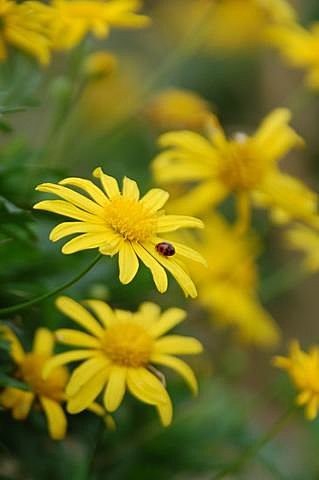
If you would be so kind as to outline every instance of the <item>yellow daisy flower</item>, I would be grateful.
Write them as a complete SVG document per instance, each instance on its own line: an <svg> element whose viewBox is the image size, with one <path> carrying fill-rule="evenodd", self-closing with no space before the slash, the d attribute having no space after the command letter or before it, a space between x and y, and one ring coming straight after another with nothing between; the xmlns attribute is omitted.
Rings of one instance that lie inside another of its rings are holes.
<svg viewBox="0 0 319 480"><path fill-rule="evenodd" d="M138 186L135 181L125 177L123 181L123 191L121 192L117 182L114 178L103 173L102 168L97 168L92 174L100 180L103 187L103 191L90 181L80 178L67 178L56 184L44 183L37 187L37 191L52 193L64 200L48 200L37 203L34 208L51 212L75 219L77 222L67 222L60 224L51 231L50 238L53 242L70 235L80 234L65 244L62 249L63 254L71 254L82 250L98 248L101 254L112 256L118 254L120 281L124 284L130 283L137 273L140 259L145 266L150 269L157 288L163 294L167 289L168 283L165 269L171 273L183 290L186 296L196 297L197 293L194 283L184 269L180 259L184 257L205 264L205 260L194 250L180 243L168 245L171 249L168 255L163 254L161 247L167 245L166 240L159 235L183 228L203 228L201 220L192 217L176 215L167 215L161 210L168 198L168 193L160 189L152 189L141 198ZM91 199L64 186L69 185L80 189L87 193Z"/></svg>
<svg viewBox="0 0 319 480"><path fill-rule="evenodd" d="M189 90L177 89L172 88L164 91L155 96L151 101L146 111L146 115L153 124L159 128L167 130L187 128L192 129L201 129L205 124L205 122L209 115L209 105L204 99L197 94Z"/></svg>
<svg viewBox="0 0 319 480"><path fill-rule="evenodd" d="M304 266L305 270L309 272L315 272L319 270L319 232L306 226L302 225L296 225L288 230L286 233L286 237L287 243L290 248L302 251L305 255Z"/></svg>
<svg viewBox="0 0 319 480"><path fill-rule="evenodd" d="M28 415L33 405L39 405L46 415L50 437L56 440L64 438L66 432L67 422L66 416L61 405L65 397L64 390L69 378L68 372L65 367L61 366L51 371L45 380L42 378L43 368L47 360L53 355L54 340L54 336L47 328L39 328L36 332L33 344L33 348L31 352L25 352L15 334L8 328L1 327L1 332L11 345L11 355L17 367L16 373L16 377L22 380L30 389L26 391L10 387L5 388L0 395L0 403L4 408L11 409L13 417L17 420L24 420Z"/></svg>
<svg viewBox="0 0 319 480"><path fill-rule="evenodd" d="M107 38L111 27L128 28L140 28L149 25L149 18L143 15L137 13L143 3L139 0L53 0L53 6L56 12L56 21L51 32L52 36L53 47L57 49L71 49L81 42L84 37L89 33L100 39Z"/></svg>
<svg viewBox="0 0 319 480"><path fill-rule="evenodd" d="M255 134L251 136L241 133L234 135L231 139L227 139L216 118L212 118L209 133L209 139L191 131L171 132L162 135L159 140L160 145L167 149L155 158L153 168L156 179L161 184L195 182L195 187L178 202L171 204L178 209L183 205L186 212L193 214L204 211L221 202L231 193L236 195L239 217L244 225L248 223L251 203L269 209L276 221L286 221L292 219L297 219L312 222L317 211L317 196L300 181L295 178L280 171L277 164L293 147L301 147L304 143L301 137L288 125L291 115L288 109L276 109L265 118Z"/></svg>
<svg viewBox="0 0 319 480"><path fill-rule="evenodd" d="M231 327L240 342L266 348L276 346L280 337L280 331L270 314L265 310L258 297L258 274L256 264L256 258L259 252L259 246L257 240L254 236L238 236L233 228L220 216L216 214L206 218L205 229L196 240L196 247L207 260L208 269L200 269L193 265L190 269L198 288L198 302L211 313L211 321L222 327Z"/></svg>
<svg viewBox="0 0 319 480"><path fill-rule="evenodd" d="M271 27L267 30L266 39L269 43L277 48L286 62L294 67L306 70L306 83L311 89L319 90L319 56L318 52L319 42L319 22L312 25L307 29L296 23L289 25L280 25Z"/></svg>
<svg viewBox="0 0 319 480"><path fill-rule="evenodd" d="M152 366L158 364L174 369L184 378L194 393L197 394L197 383L193 372L187 364L174 355L197 354L202 351L202 345L195 338L164 334L185 319L185 312L177 308L171 308L161 314L159 307L152 303L143 303L136 313L120 310L113 310L105 303L99 300L89 300L85 302L94 314L96 318L80 304L67 297L59 297L56 303L59 310L85 329L87 333L70 329L61 329L56 332L57 339L62 343L76 347L76 349L56 356L46 364L44 375L48 376L56 368L71 362L83 360L82 364L74 370L66 389L66 393L68 397L67 410L73 414L80 412L93 402L103 390L104 394L104 404L107 411L114 412L120 405L127 389L138 399L157 408L162 422L165 426L170 424L172 419L172 404L164 384L164 377Z"/></svg>
<svg viewBox="0 0 319 480"><path fill-rule="evenodd" d="M50 59L50 50L51 44L49 36L49 31L52 19L52 11L51 7L36 1L27 1L19 4L10 0L0 0L0 61L5 61L8 56L8 46L13 46L36 58L40 64L47 65Z"/></svg>
<svg viewBox="0 0 319 480"><path fill-rule="evenodd" d="M300 345L297 341L293 341L290 346L289 356L287 357L278 356L273 359L274 366L286 370L294 384L299 392L296 400L298 405L305 406L307 419L311 420L315 419L318 413L319 405L319 347L315 346L310 349L308 353L300 349Z"/></svg>

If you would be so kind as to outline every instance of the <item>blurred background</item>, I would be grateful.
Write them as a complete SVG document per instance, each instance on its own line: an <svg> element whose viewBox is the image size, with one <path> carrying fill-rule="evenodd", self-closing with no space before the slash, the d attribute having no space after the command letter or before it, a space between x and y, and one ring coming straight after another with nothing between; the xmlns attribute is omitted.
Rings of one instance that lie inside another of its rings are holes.
<svg viewBox="0 0 319 480"><path fill-rule="evenodd" d="M68 54L56 54L50 67L41 69L29 58L18 52L0 66L0 100L2 109L13 112L0 115L1 142L0 153L0 298L1 306L11 305L45 292L66 280L84 267L93 254L86 252L64 257L58 245L48 241L48 232L58 221L54 215L32 211L32 205L40 198L33 188L39 183L59 180L68 176L91 178L91 171L98 166L121 181L125 175L136 180L144 192L155 184L150 164L159 150L157 138L164 131L186 128L201 131L201 125L192 118L174 118L175 109L184 109L179 102L172 112L160 95L178 90L194 94L200 98L202 107L215 113L228 133L254 131L264 116L276 107L287 107L292 110L294 128L306 141L306 148L291 155L282 162L282 168L302 179L314 190L318 192L319 175L318 94L304 87L303 72L286 65L275 50L264 45L261 36L263 21L241 1L238 12L232 9L232 15L207 13L212 0L147 0L144 10L153 20L150 28L134 31L114 30L105 42L87 38ZM217 314L198 301L187 301L172 280L167 295L156 294L148 271L141 269L133 283L124 287L119 283L115 259L104 259L66 293L76 299L99 298L116 307L135 310L142 301L152 300L164 307L179 306L188 309L188 318L180 331L198 337L205 345L205 354L191 362L200 382L200 397L193 399L181 380L169 373L168 388L174 402L175 418L171 427L163 429L151 408L147 409L128 396L115 417L117 429L104 431L94 463L94 473L90 471L92 448L96 441L98 419L87 412L70 418L69 433L65 441L56 443L46 437L44 420L35 411L26 422L15 422L7 412L1 412L0 445L0 479L40 479L183 480L212 480L216 471L233 459L262 433L293 400L295 393L288 379L269 364L274 353L286 351L288 339L297 338L306 346L318 340L318 275L301 271L302 255L288 249L283 228L270 225L266 215L258 210L253 217L253 236L259 239L252 267L258 300L282 331L280 341L267 346L241 340L233 323L221 322ZM236 478L249 479L315 480L319 478L319 422L305 422L301 411L280 434L256 456ZM13 322L28 346L37 327L42 324L54 329L66 322L54 307L54 298L7 319ZM319 5L317 0L290 1L305 26L319 19ZM213 264L220 247L213 234L207 245ZM90 55L96 52L108 52L101 65L89 63ZM219 211L231 222L231 206L225 203ZM237 254L238 263L246 251L244 246Z"/></svg>

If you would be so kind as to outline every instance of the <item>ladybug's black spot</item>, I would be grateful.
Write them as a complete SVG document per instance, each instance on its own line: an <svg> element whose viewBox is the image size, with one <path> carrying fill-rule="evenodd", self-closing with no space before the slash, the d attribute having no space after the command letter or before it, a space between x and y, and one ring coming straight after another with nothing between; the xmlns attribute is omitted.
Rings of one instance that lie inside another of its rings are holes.
<svg viewBox="0 0 319 480"><path fill-rule="evenodd" d="M155 247L158 252L164 256L169 257L169 256L173 256L175 253L175 249L173 245L167 242L162 242L158 244Z"/></svg>

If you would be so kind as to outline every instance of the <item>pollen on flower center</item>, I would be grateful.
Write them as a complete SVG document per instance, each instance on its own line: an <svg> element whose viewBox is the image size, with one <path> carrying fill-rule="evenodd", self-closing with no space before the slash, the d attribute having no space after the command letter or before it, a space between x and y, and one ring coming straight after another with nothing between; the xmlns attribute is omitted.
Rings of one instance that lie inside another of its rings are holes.
<svg viewBox="0 0 319 480"><path fill-rule="evenodd" d="M27 353L16 375L29 386L33 392L39 395L43 395L53 399L59 400L62 398L63 386L61 383L61 369L58 369L57 376L53 373L48 379L44 380L42 376L44 365L48 359L48 357L34 353Z"/></svg>
<svg viewBox="0 0 319 480"><path fill-rule="evenodd" d="M225 184L232 190L249 190L253 188L258 184L262 177L263 169L260 163L256 157L255 153L249 141L243 138L241 138L230 143L228 148L223 157L223 162L221 166L220 177L224 184Z"/></svg>
<svg viewBox="0 0 319 480"><path fill-rule="evenodd" d="M121 234L125 240L141 242L145 241L151 237L155 230L156 222L156 215L150 212L139 202L133 199L120 196L117 198L113 198L110 204L106 208L106 220L108 225L117 233Z"/></svg>
<svg viewBox="0 0 319 480"><path fill-rule="evenodd" d="M145 330L142 326L127 322L125 323L119 324L108 329L103 339L103 347L104 351L113 363L124 366L135 367L135 368L147 365L150 359L153 345L153 340L149 334Z"/></svg>

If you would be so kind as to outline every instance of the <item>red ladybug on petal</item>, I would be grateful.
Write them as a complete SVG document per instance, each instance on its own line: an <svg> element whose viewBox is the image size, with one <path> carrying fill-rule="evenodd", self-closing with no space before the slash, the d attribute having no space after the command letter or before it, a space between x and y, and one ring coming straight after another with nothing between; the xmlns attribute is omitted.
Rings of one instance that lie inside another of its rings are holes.
<svg viewBox="0 0 319 480"><path fill-rule="evenodd" d="M157 252L166 257L168 257L172 256L176 253L173 245L167 242L160 242L162 243L158 243L155 248L156 248Z"/></svg>

